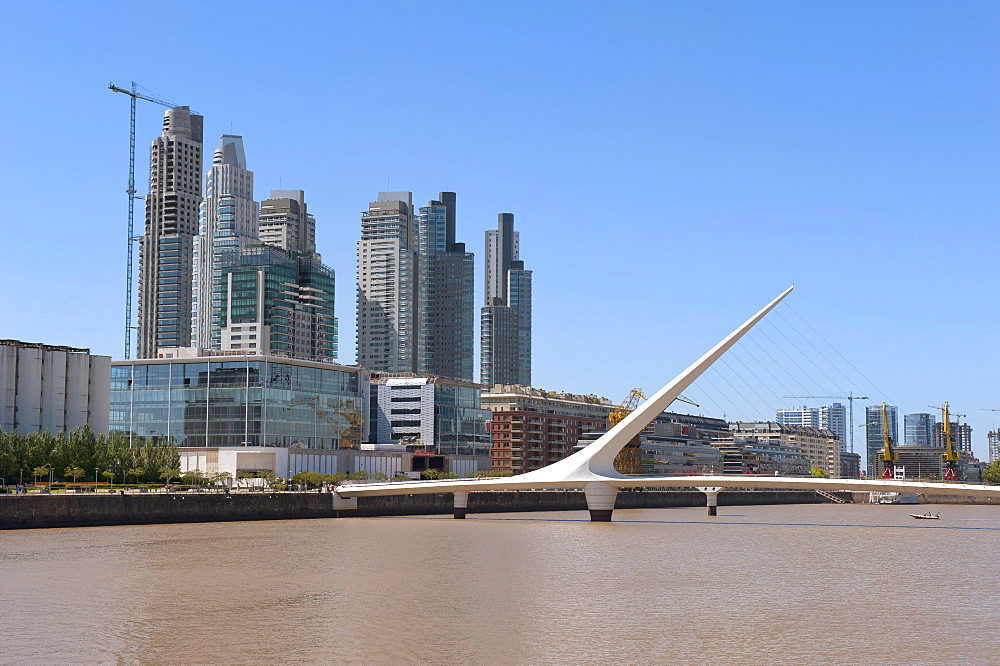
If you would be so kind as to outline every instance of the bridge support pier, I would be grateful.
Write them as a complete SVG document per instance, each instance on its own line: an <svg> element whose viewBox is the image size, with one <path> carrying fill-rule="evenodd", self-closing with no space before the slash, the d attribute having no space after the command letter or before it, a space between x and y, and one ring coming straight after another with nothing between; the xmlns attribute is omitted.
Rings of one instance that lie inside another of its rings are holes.
<svg viewBox="0 0 1000 666"><path fill-rule="evenodd" d="M698 487L698 490L702 491L706 496L708 512L708 516L717 516L718 495L722 488L718 487Z"/></svg>
<svg viewBox="0 0 1000 666"><path fill-rule="evenodd" d="M454 519L465 519L466 517L468 501L468 492L453 492L454 504Z"/></svg>
<svg viewBox="0 0 1000 666"><path fill-rule="evenodd" d="M590 482L585 485L585 495L592 522L611 522L612 516L616 501L618 489L604 482Z"/></svg>

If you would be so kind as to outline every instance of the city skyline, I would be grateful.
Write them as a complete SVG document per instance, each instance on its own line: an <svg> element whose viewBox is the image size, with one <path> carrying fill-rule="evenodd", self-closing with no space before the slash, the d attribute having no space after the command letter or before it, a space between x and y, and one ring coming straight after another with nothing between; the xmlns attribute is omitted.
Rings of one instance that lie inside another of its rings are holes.
<svg viewBox="0 0 1000 666"><path fill-rule="evenodd" d="M331 49L320 49L319 29L334 19L323 11L312 12L302 40L268 56L220 52L213 27L223 20L245 35L263 31L262 19L202 7L192 14L186 39L192 60L214 71L257 72L230 94L178 67L176 59L145 47L141 27L157 19L148 8L97 22L80 9L65 8L58 21L40 24L29 8L13 8L10 25L21 26L2 47L14 65L4 74L11 88L34 92L23 107L4 110L8 150L21 159L3 164L0 176L20 196L45 203L41 224L8 224L4 337L84 347L121 358L123 321L128 108L105 84L135 80L204 115L206 147L223 133L245 136L258 183L304 189L327 231L318 248L342 277L352 273L358 212L377 189L459 193L468 241L500 211L511 211L531 238L523 255L535 273L533 384L573 392L595 392L617 401L633 386L655 387L722 330L789 282L799 287L791 304L882 391L865 393L914 414L947 400L969 416L977 456L986 459L986 433L994 425L992 375L999 356L991 334L997 311L990 251L999 238L995 223L996 83L982 76L982 65L996 60L997 9L986 2L947 6L916 2L903 11L854 3L844 8L726 3L719 8L673 5L611 10L588 6L568 17L542 6L525 22L512 7L447 12L432 18L447 36L412 53L399 42L372 53L362 29L380 20L374 7L339 16L345 38ZM407 85L450 77L432 105L334 103L387 85L385 71ZM87 107L87 167L56 188L49 160L79 139L78 108ZM163 109L139 101L137 171L143 195L145 143L160 133ZM282 111L263 107L261 82L280 77L306 102ZM353 359L351 301L341 278L342 363ZM405 4L395 9L398 24L417 31L431 25L432 12ZM637 20L664 30L657 43L636 44L628 37ZM519 48L505 53L486 46L499 29ZM55 58L69 47L78 55L71 68ZM650 95L636 105L634 91ZM595 372L594 355L607 361Z"/></svg>

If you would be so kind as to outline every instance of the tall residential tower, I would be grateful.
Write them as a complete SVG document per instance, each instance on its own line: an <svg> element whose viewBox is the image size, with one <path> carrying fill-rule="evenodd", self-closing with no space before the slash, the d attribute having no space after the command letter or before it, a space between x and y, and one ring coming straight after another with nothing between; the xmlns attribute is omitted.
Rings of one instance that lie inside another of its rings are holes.
<svg viewBox="0 0 1000 666"><path fill-rule="evenodd" d="M415 372L417 368L417 220L413 213L411 192L380 192L377 201L370 203L368 211L362 213L360 238L357 254L357 364L370 370L382 372Z"/></svg>
<svg viewBox="0 0 1000 666"><path fill-rule="evenodd" d="M519 233L513 230L514 215L502 212L498 217L498 230L486 230L485 257L485 299L481 314L481 357L480 382L489 386L497 384L510 384L531 385L531 306L532 274L519 259Z"/></svg>
<svg viewBox="0 0 1000 666"><path fill-rule="evenodd" d="M138 321L139 327L138 358L155 358L160 347L187 347L191 345L191 323L194 243L199 229L199 210L202 200L201 191L203 116L192 114L187 105L169 109L165 112L162 135L152 142L149 193L146 197L145 231L140 244Z"/></svg>
<svg viewBox="0 0 1000 666"><path fill-rule="evenodd" d="M417 372L470 381L474 379L474 255L465 251L465 244L455 242L455 227L456 195L452 192L442 192L437 199L420 208L418 242L418 320Z"/></svg>
<svg viewBox="0 0 1000 666"><path fill-rule="evenodd" d="M205 177L205 198L201 208L201 224L194 250L194 281L192 293L192 345L203 349L218 348L220 344L220 315L222 300L222 268L224 255L237 253L249 245L258 243L258 205L253 199L253 173L247 170L242 137L224 134L214 154L212 166Z"/></svg>

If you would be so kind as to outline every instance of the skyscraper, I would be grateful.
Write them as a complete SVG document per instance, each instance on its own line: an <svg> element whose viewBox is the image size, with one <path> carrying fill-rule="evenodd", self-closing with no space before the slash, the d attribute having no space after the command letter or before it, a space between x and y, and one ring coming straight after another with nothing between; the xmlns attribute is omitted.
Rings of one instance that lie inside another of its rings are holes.
<svg viewBox="0 0 1000 666"><path fill-rule="evenodd" d="M866 408L866 419L865 423L868 475L874 477L876 456L884 448L884 442L882 428L882 405L871 405ZM899 445L897 407L890 405L886 407L888 417L887 422L889 434L895 445Z"/></svg>
<svg viewBox="0 0 1000 666"><path fill-rule="evenodd" d="M481 355L480 382L492 386L496 384L516 384L531 386L531 308L532 274L519 259L519 233L513 230L514 215L502 212L498 217L498 230L486 230L485 255L485 293L484 306L481 311Z"/></svg>
<svg viewBox="0 0 1000 666"><path fill-rule="evenodd" d="M301 253L316 253L316 240L315 219L309 214L302 190L272 190L269 199L262 202L259 215L259 236L262 243Z"/></svg>
<svg viewBox="0 0 1000 666"><path fill-rule="evenodd" d="M474 255L465 251L465 244L455 242L456 195L452 192L441 192L438 200L433 200L420 209L418 239L418 315L417 372L474 381Z"/></svg>
<svg viewBox="0 0 1000 666"><path fill-rule="evenodd" d="M149 193L146 197L145 230L140 243L138 320L139 328L139 358L154 358L161 347L186 347L191 345L191 324L194 245L199 223L199 209L202 201L201 190L203 118L190 112L189 106L181 106L166 110L164 117L162 135L152 142Z"/></svg>
<svg viewBox="0 0 1000 666"><path fill-rule="evenodd" d="M220 348L220 314L223 290L222 273L223 256L228 253L238 253L241 249L258 242L258 205L253 199L253 173L247 170L242 137L224 134L214 154L212 165L205 177L205 198L201 208L201 225L194 249L194 280L192 296L192 345L203 349Z"/></svg>
<svg viewBox="0 0 1000 666"><path fill-rule="evenodd" d="M904 440L906 446L935 446L935 428L936 416L927 413L904 414Z"/></svg>
<svg viewBox="0 0 1000 666"><path fill-rule="evenodd" d="M417 368L417 221L412 209L412 192L380 192L377 201L370 203L368 211L363 212L361 222L362 232L357 251L357 364L370 370L384 372L415 372Z"/></svg>

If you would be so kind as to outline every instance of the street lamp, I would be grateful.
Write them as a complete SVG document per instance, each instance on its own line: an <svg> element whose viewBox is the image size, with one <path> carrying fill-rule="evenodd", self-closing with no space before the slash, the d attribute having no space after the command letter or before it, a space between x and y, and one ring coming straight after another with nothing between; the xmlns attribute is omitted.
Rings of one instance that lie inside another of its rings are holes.
<svg viewBox="0 0 1000 666"><path fill-rule="evenodd" d="M98 491L98 473L99 469L95 467L95 487L94 489L95 495Z"/></svg>
<svg viewBox="0 0 1000 666"><path fill-rule="evenodd" d="M49 488L48 488L50 495L52 491L52 487L54 480L54 468L51 463L47 463L50 469L50 477Z"/></svg>

